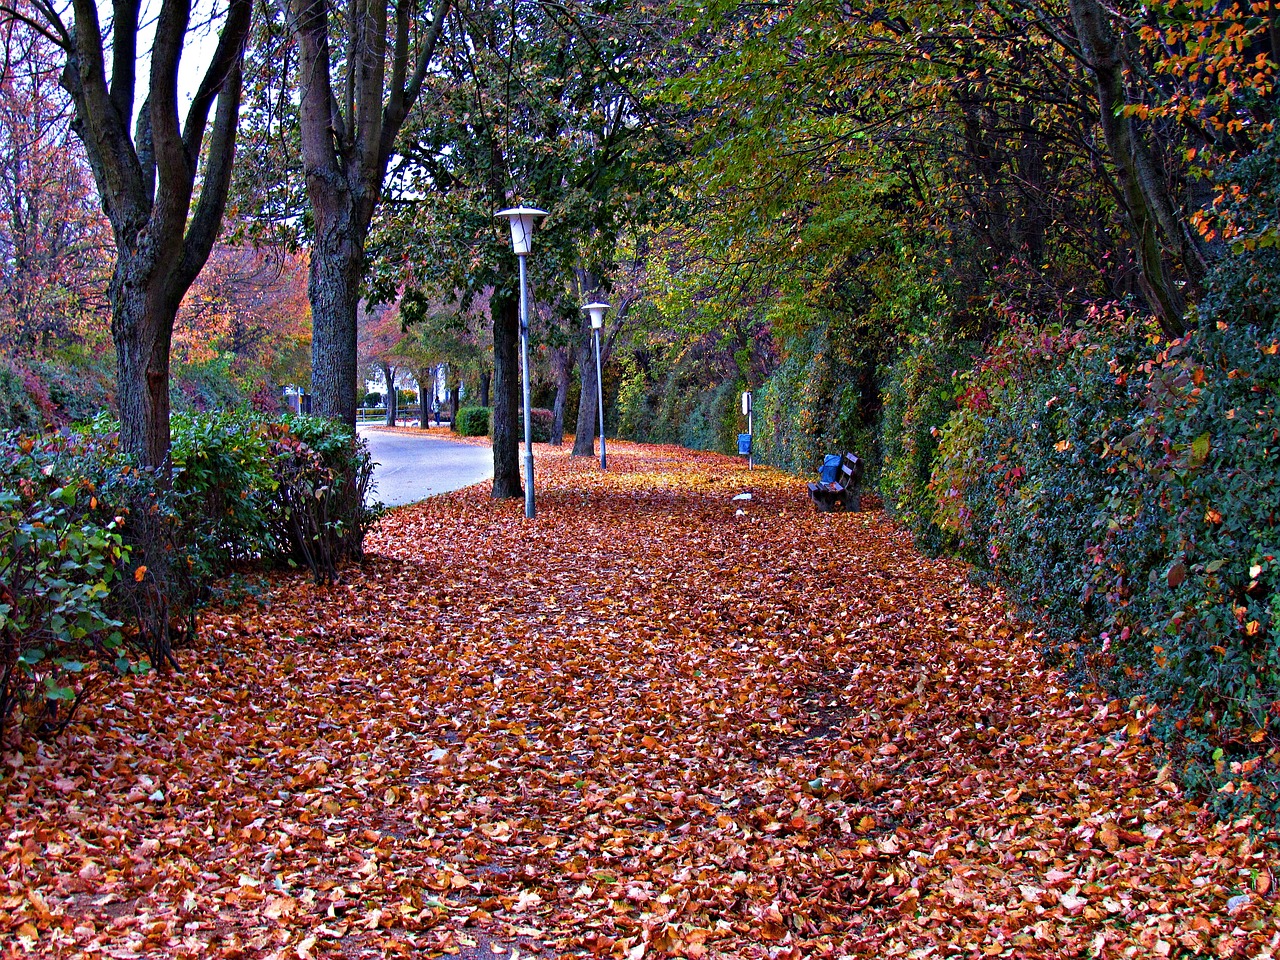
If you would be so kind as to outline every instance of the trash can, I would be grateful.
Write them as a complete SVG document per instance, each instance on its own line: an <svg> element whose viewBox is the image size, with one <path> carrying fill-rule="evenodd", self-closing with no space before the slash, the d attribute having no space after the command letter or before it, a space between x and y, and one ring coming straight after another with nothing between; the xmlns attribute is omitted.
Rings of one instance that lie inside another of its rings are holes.
<svg viewBox="0 0 1280 960"><path fill-rule="evenodd" d="M752 451L752 434L738 434L738 454L744 456L749 456Z"/></svg>

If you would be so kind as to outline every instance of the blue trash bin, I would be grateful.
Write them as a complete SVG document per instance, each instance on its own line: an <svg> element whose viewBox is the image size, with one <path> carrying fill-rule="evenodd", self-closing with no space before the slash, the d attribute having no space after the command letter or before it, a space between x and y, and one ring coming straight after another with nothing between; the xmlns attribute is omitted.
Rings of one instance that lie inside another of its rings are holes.
<svg viewBox="0 0 1280 960"><path fill-rule="evenodd" d="M749 456L752 451L752 434L738 434L738 454L744 456Z"/></svg>

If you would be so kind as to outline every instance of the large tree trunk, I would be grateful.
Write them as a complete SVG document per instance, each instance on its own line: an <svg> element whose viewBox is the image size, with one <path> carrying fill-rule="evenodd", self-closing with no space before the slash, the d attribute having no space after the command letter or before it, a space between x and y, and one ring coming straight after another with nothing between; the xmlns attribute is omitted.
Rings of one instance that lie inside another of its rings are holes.
<svg viewBox="0 0 1280 960"><path fill-rule="evenodd" d="M492 419L493 427L492 444L494 463L493 498L515 498L524 496L519 467L519 452L521 405L519 350L519 311L518 294L496 292L491 300L494 352L494 381Z"/></svg>
<svg viewBox="0 0 1280 960"><path fill-rule="evenodd" d="M368 231L400 127L419 96L439 37L449 0L438 0L432 23L425 36L411 29L409 4L398 4L389 43L387 5L353 5L343 13L325 0L290 0L291 25L298 42L297 76L300 141L308 198L315 219L316 237L308 286L313 318L313 391L315 412L355 425L357 370L356 347L356 312ZM346 48L336 83L330 44L330 14ZM410 60L411 44L420 40L416 62Z"/></svg>
<svg viewBox="0 0 1280 960"><path fill-rule="evenodd" d="M318 198L313 194L312 202L317 214L317 239L311 253L308 287L313 319L312 370L313 413L344 422L355 428L358 374L357 347L357 313L364 260L363 250L366 230L352 222L350 210L326 209L322 215ZM347 194L339 193L336 199L339 205Z"/></svg>
<svg viewBox="0 0 1280 960"><path fill-rule="evenodd" d="M579 332L579 344L577 352L578 368L580 372L580 394L572 456L590 457L595 455L595 439L598 423L598 411L596 385L596 364L591 330L589 320Z"/></svg>
<svg viewBox="0 0 1280 960"><path fill-rule="evenodd" d="M137 257L118 256L115 273L109 287L109 297L112 308L112 333L117 359L117 399L120 415L122 448L136 456L144 465L167 468L170 442L170 342L177 309L157 290L158 282L138 276Z"/></svg>

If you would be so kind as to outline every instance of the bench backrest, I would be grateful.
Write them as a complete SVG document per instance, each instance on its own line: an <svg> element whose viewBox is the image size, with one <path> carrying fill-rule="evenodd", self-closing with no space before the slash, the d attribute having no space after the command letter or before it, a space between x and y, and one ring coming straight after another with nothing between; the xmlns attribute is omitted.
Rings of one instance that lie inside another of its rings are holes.
<svg viewBox="0 0 1280 960"><path fill-rule="evenodd" d="M844 489L852 489L857 487L863 475L865 467L864 462L853 453L849 452L843 456L837 481Z"/></svg>

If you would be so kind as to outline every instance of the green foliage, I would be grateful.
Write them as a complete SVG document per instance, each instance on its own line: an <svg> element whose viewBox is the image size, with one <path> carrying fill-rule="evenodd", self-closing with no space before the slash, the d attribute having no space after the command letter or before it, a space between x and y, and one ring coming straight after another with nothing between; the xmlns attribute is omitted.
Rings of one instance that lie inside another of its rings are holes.
<svg viewBox="0 0 1280 960"><path fill-rule="evenodd" d="M184 519L187 545L203 576L214 576L240 562L278 555L281 546L275 542L269 522L277 481L273 473L274 451L265 425L244 414L198 415L176 413L171 420L171 458L173 466L173 494L178 502L177 511Z"/></svg>
<svg viewBox="0 0 1280 960"><path fill-rule="evenodd" d="M884 395L881 430L883 459L880 487L886 508L908 524L922 548L936 553L956 545L934 520L934 497L929 487L938 441L938 433L955 407L956 378L971 366L978 349L975 343L950 344L939 334L914 337L888 373Z"/></svg>
<svg viewBox="0 0 1280 960"><path fill-rule="evenodd" d="M170 390L171 405L175 411L189 413L203 413L232 410L245 406L249 400L244 386L233 373L231 355L219 355L207 361L174 367Z"/></svg>
<svg viewBox="0 0 1280 960"><path fill-rule="evenodd" d="M786 357L755 395L756 459L799 474L815 474L825 453L853 451L868 464L868 481L873 483L879 460L874 420L865 413L859 381L865 372L846 348L854 346L850 341L833 341L834 326L817 325L789 342Z"/></svg>
<svg viewBox="0 0 1280 960"><path fill-rule="evenodd" d="M1184 763L1185 780L1225 814L1247 809L1280 810L1280 776L1273 747L1280 741L1280 719L1270 707L1280 699L1280 655L1277 651L1280 532L1275 506L1280 500L1280 446L1276 439L1277 397L1280 392L1280 346L1275 331L1216 318L1201 331L1171 345L1131 319L1097 313L1092 329L1016 327L965 382L960 407L945 427L934 478L938 522L957 536L965 556L994 575L1028 616L1042 625L1054 650L1073 656L1089 675L1122 693L1147 696L1163 709L1158 727Z"/></svg>
<svg viewBox="0 0 1280 960"><path fill-rule="evenodd" d="M121 476L112 440L57 435L36 440L11 434L0 440L0 745L9 720L17 710L42 732L55 732L69 722L84 692L84 661L99 658L124 671L136 666L126 654L120 630L121 622L112 615L109 597L129 554L122 537L123 519L112 499Z"/></svg>
<svg viewBox="0 0 1280 960"><path fill-rule="evenodd" d="M474 436L489 436L491 425L491 407L462 407L458 411L454 426L454 430L460 435L465 437Z"/></svg>
<svg viewBox="0 0 1280 960"><path fill-rule="evenodd" d="M374 466L367 449L347 425L318 416L288 415L267 426L272 467L273 494L265 499L269 546L275 546L275 557L294 563L305 563L319 582L336 582L340 562L361 559L365 534L381 512L378 506L368 504Z"/></svg>
<svg viewBox="0 0 1280 960"><path fill-rule="evenodd" d="M118 450L116 425L104 417L80 431L35 438L11 434L0 441L0 741L5 722L19 709L39 732L52 732L68 722L85 689L86 663L93 662L118 670L147 669L160 661L146 619L158 610L177 620L191 620L208 597L210 582L252 562L308 563L318 580L335 579L338 562L360 557L362 538L378 512L365 504L372 474L369 454L347 427L319 417L294 416L263 422L242 414L179 416L173 417L173 481L166 487L153 472L137 470ZM131 530L139 523L151 524L166 548L166 569L149 569L131 560Z"/></svg>

